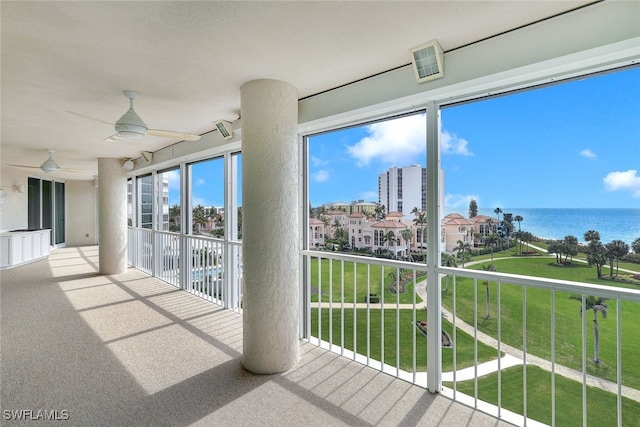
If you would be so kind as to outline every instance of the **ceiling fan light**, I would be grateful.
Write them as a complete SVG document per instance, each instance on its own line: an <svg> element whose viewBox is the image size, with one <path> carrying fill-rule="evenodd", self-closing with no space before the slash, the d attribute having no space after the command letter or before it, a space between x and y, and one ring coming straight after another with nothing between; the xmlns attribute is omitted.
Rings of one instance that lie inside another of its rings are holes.
<svg viewBox="0 0 640 427"><path fill-rule="evenodd" d="M115 124L115 129L118 134L119 135L124 138L144 138L147 134L147 126L137 114L133 108L130 108Z"/></svg>
<svg viewBox="0 0 640 427"><path fill-rule="evenodd" d="M50 173L57 172L60 168L58 164L51 158L50 158L44 162L41 166L41 170L46 173Z"/></svg>

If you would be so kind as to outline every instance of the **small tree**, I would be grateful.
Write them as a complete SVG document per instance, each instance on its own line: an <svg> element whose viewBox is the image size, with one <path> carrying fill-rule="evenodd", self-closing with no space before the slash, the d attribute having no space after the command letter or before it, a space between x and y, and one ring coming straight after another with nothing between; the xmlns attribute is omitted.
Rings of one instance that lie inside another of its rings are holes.
<svg viewBox="0 0 640 427"><path fill-rule="evenodd" d="M490 313L490 291L489 282L490 281L486 280L481 283L485 286L486 291L485 294L485 314L484 319L489 319L491 318ZM483 270L488 271L494 272L496 271L495 267L492 262L492 264L488 265L489 266L485 265L482 266Z"/></svg>
<svg viewBox="0 0 640 427"><path fill-rule="evenodd" d="M475 199L471 199L469 203L469 218L473 218L477 216L478 214L478 208L477 203Z"/></svg>
<svg viewBox="0 0 640 427"><path fill-rule="evenodd" d="M453 252L457 252L458 256L460 259L462 264L462 268L464 268L464 265L466 257L466 253L471 253L471 249L469 244L458 239L457 243L457 247L453 249Z"/></svg>
<svg viewBox="0 0 640 427"><path fill-rule="evenodd" d="M624 241L620 240L614 240L607 244L606 247L609 253L610 261L615 259L616 263L616 277L619 272L619 259L625 256L629 251L629 246ZM611 272L613 266L611 262Z"/></svg>
<svg viewBox="0 0 640 427"><path fill-rule="evenodd" d="M608 259L608 252L605 246L601 242L597 241L598 242L591 242L589 245L589 252L587 255L587 261L589 265L595 265L597 272L597 277L600 278L602 277L602 268L606 263Z"/></svg>
<svg viewBox="0 0 640 427"><path fill-rule="evenodd" d="M442 266L451 267L457 267L457 261L455 256L449 253L443 252L441 255L441 264ZM449 280L449 275L446 275L445 282L445 287L444 292L448 292Z"/></svg>
<svg viewBox="0 0 640 427"><path fill-rule="evenodd" d="M601 363L599 356L599 331L598 312L602 313L602 318L606 318L608 307L606 303L607 298L591 296L586 296L585 300L580 312L582 317L583 312L589 310L593 310L594 314L594 357L592 361L597 364ZM582 302L582 295L573 295L568 298Z"/></svg>

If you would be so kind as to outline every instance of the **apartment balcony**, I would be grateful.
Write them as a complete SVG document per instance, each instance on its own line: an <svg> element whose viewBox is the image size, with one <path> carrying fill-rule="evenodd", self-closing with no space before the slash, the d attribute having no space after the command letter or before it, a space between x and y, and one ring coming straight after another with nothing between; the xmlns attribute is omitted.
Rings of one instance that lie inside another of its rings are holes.
<svg viewBox="0 0 640 427"><path fill-rule="evenodd" d="M42 420L63 420L64 425L94 426L273 425L386 425L499 426L508 424L440 395L428 393L425 389L307 342L301 341L301 360L295 368L282 374L265 376L251 374L241 367L243 316L199 296L193 295L132 267L122 274L105 276L97 274L98 247L55 249L48 259L3 272L1 289L2 401L3 425L45 424ZM140 244L140 254L144 251L147 244Z"/></svg>

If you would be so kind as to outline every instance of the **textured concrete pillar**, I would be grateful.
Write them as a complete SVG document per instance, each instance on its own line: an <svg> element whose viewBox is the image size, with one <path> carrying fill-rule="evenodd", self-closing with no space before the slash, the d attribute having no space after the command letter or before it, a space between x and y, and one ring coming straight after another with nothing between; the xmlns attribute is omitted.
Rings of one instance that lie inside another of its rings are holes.
<svg viewBox="0 0 640 427"><path fill-rule="evenodd" d="M126 172L122 169L122 160L111 158L98 158L98 205L99 227L99 268L101 274L116 274L124 272L127 268L127 183Z"/></svg>
<svg viewBox="0 0 640 427"><path fill-rule="evenodd" d="M270 374L283 372L295 366L299 359L299 260L298 189L297 90L285 82L270 80L255 80L244 84L241 89L242 142L243 244L243 340L244 344L243 363L246 369L258 374Z"/></svg>

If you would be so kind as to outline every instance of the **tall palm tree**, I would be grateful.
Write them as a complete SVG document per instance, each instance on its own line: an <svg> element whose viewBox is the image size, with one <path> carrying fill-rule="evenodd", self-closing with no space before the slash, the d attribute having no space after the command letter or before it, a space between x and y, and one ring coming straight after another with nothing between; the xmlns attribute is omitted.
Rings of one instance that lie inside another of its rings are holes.
<svg viewBox="0 0 640 427"><path fill-rule="evenodd" d="M498 243L499 239L498 235L494 233L491 234L485 237L485 246L488 246L491 250L491 264L493 264L494 258L494 250L493 250L496 244Z"/></svg>
<svg viewBox="0 0 640 427"><path fill-rule="evenodd" d="M606 303L607 298L591 296L585 296L584 307L581 307L581 316L584 311L593 310L594 314L594 357L592 361L597 364L601 363L599 356L599 333L598 312L602 313L602 318L606 318L608 307ZM582 295L573 295L568 298L582 302Z"/></svg>
<svg viewBox="0 0 640 427"><path fill-rule="evenodd" d="M518 224L518 237L520 241L520 253L522 256L522 247L521 228L521 222L523 221L523 217L520 215L516 215L514 218L514 222L515 220Z"/></svg>
<svg viewBox="0 0 640 427"><path fill-rule="evenodd" d="M419 229L421 231L420 235L420 239L421 247L424 251L424 234L425 227L427 223L427 215L425 212L421 212L417 211L417 207L413 209L416 210L415 215L416 215L413 221Z"/></svg>
<svg viewBox="0 0 640 427"><path fill-rule="evenodd" d="M497 207L493 212L497 215L498 219L499 222L500 220L500 214L503 212L501 208L499 207Z"/></svg>
<svg viewBox="0 0 640 427"><path fill-rule="evenodd" d="M466 257L465 252L471 253L471 249L469 243L458 240L457 243L457 247L453 249L453 252L457 252L459 257L460 257L462 264L462 268L464 268L465 258Z"/></svg>

